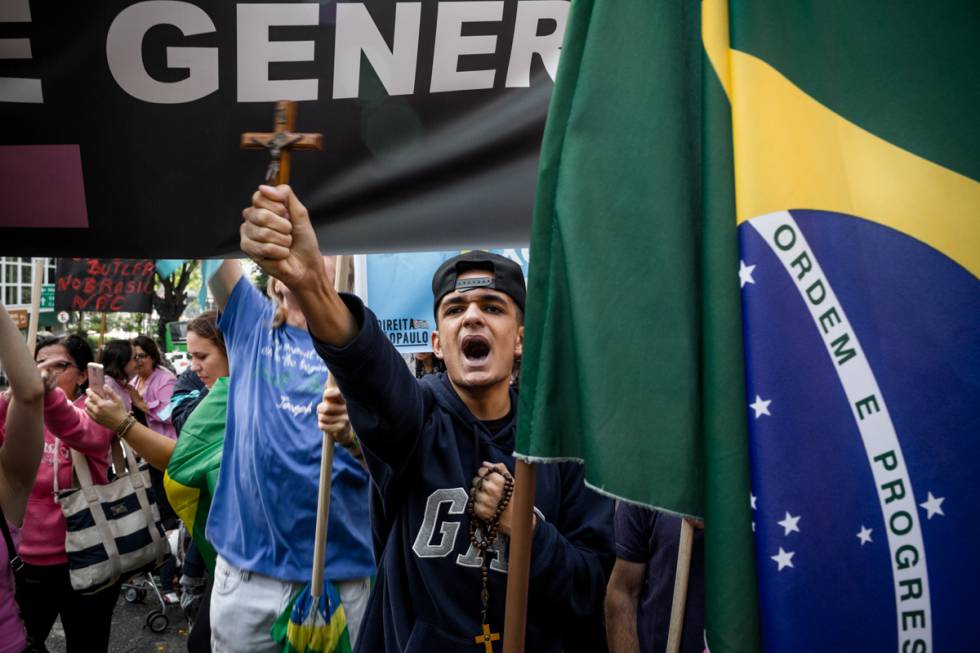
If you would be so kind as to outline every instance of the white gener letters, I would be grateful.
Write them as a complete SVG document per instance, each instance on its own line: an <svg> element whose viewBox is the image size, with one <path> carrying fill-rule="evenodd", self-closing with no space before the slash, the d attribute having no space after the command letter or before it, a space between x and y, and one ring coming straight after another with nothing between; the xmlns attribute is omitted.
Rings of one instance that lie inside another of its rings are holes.
<svg viewBox="0 0 980 653"><path fill-rule="evenodd" d="M461 36L462 24L468 22L490 22L501 21L503 14L503 1L488 2L440 2L436 30L432 74L430 89L432 93L465 90L488 89L493 87L495 70L485 70L458 71L458 60L461 55L490 54L495 53L497 37L493 35L481 35Z"/></svg>
<svg viewBox="0 0 980 653"><path fill-rule="evenodd" d="M498 63L507 53L497 53L499 32L512 27L500 24L505 14L503 0L456 0L434 3L433 11L424 14L421 2L392 2L394 21L390 33L382 33L363 2L331 3L326 11L336 11L332 97L338 99L358 98L362 54L390 96L415 94L423 16L435 20L433 48L429 93L492 89L502 62L489 69L460 70L460 60L471 55L494 55ZM175 82L158 81L146 69L141 50L148 31L158 25L173 25L187 37L216 31L215 24L205 10L195 4L173 0L148 0L125 7L109 26L106 44L107 62L113 78L126 93L142 101L163 104L191 103L216 91L219 86L219 47L166 47L166 66L189 71L186 78ZM236 95L238 102L269 102L282 99L319 100L319 76L301 79L270 79L269 64L275 62L316 62L315 41L270 37L270 27L321 27L321 5L315 2L259 3L236 3ZM506 70L506 87L528 87L535 59L539 56L552 80L555 76L569 7L569 0L518 0L514 16L513 37ZM0 78L0 101L41 101L40 80ZM29 21L28 0L4 0L0 12L0 22ZM30 57L30 43L25 39L0 39L0 57ZM471 23L496 24L497 33L471 34L465 27Z"/></svg>
<svg viewBox="0 0 980 653"><path fill-rule="evenodd" d="M390 50L364 4L356 3L336 4L336 35L334 65L333 98L358 98L361 56L362 51L389 95L406 95L414 92L421 16L421 2L401 2L396 5L395 27L393 45Z"/></svg>
<svg viewBox="0 0 980 653"><path fill-rule="evenodd" d="M0 77L0 102L10 102L39 103L43 102L41 79ZM0 4L0 23L32 22L28 0L3 0ZM32 59L32 53L29 39L17 38L0 39L0 59Z"/></svg>
<svg viewBox="0 0 980 653"><path fill-rule="evenodd" d="M145 68L142 55L142 42L148 30L156 25L165 24L176 26L186 37L215 31L215 25L206 12L191 3L163 0L136 3L126 8L118 15L109 28L106 45L107 60L111 74L122 89L133 97L148 102L163 104L183 103L199 99L217 90L219 86L218 63L218 52L216 48L194 47L167 47L167 66L173 68L185 68L189 70L188 78L175 82L160 82L149 75Z"/></svg>
<svg viewBox="0 0 980 653"><path fill-rule="evenodd" d="M512 50L508 67L506 82L506 87L530 87L530 72L534 54L539 54L552 81L556 76L560 52L570 4L564 0L529 0L518 3ZM553 32L541 36L537 35L538 27L542 20L555 20L556 26Z"/></svg>
<svg viewBox="0 0 980 653"><path fill-rule="evenodd" d="M268 28L275 26L319 25L319 5L315 3L291 4L237 4L237 32L238 52L237 69L239 102L267 102L285 99L298 101L318 99L318 79L270 80L268 76L268 63L273 62L291 62L314 61L314 41L270 41Z"/></svg>

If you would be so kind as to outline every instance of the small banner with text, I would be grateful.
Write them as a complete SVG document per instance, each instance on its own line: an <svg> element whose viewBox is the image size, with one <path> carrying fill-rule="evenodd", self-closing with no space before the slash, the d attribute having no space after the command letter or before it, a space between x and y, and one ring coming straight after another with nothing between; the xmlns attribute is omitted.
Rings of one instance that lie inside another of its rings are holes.
<svg viewBox="0 0 980 653"><path fill-rule="evenodd" d="M62 258L57 261L56 269L55 300L55 310L107 312L151 312L154 289L155 267L153 259L108 259L86 258Z"/></svg>

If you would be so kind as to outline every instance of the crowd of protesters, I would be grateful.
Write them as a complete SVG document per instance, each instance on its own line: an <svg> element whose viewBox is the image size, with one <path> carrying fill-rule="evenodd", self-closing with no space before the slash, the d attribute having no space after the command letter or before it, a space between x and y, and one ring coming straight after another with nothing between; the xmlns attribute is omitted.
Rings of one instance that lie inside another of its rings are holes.
<svg viewBox="0 0 980 653"><path fill-rule="evenodd" d="M188 641L189 651L282 651L272 629L308 580L313 561L322 430L335 439L325 573L344 608L349 642L359 652L500 650L512 509L517 379L523 340L524 278L518 265L492 253L472 251L445 262L433 275L433 352L404 360L382 333L373 314L357 297L333 291L333 257L322 257L303 206L287 187L261 187L245 212L241 247L271 276L265 294L251 284L237 260L226 261L209 282L220 311L204 313L188 325L190 368L178 378L167 367L154 340L145 336L105 343L97 358L87 341L76 335L40 338L31 353L4 310L0 310L0 361L10 385L0 400L0 551L11 563L0 572L0 653L42 652L53 625L60 618L69 651L106 651L123 576L95 590L76 588L65 543L69 527L57 493L90 476L92 484L105 485L119 474L118 441L150 465L153 506L161 531L178 529L178 512L191 536L178 585L174 558L157 571L165 595L180 589L198 603ZM541 467L536 480L526 651L646 651L661 647L666 633L679 519L614 504L585 486L581 465L566 463ZM202 516L174 481L195 454L190 439L209 443L201 484L211 500ZM695 591L688 604L683 651L703 650L701 554L696 552ZM89 364L99 358L105 380L89 388ZM324 390L329 370L340 387Z"/></svg>

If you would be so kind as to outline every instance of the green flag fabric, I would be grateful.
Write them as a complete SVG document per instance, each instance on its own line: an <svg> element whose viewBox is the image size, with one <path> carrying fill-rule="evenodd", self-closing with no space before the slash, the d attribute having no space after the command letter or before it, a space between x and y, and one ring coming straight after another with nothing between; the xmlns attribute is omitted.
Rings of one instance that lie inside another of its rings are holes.
<svg viewBox="0 0 980 653"><path fill-rule="evenodd" d="M185 423L167 468L164 483L168 498L176 513L183 520L209 569L213 571L217 554L205 538L205 527L219 472L224 441L227 410L228 388L229 377L219 377L207 395L193 411Z"/></svg>
<svg viewBox="0 0 980 653"><path fill-rule="evenodd" d="M582 459L589 484L603 492L676 514L706 518L708 644L712 651L756 651L759 643L749 495L746 412L740 314L730 112L723 88L708 66L701 38L701 12L698 3L672 1L623 3L606 0L578 0L572 4L541 155L538 192L532 232L524 359L522 363L517 452L524 460Z"/></svg>

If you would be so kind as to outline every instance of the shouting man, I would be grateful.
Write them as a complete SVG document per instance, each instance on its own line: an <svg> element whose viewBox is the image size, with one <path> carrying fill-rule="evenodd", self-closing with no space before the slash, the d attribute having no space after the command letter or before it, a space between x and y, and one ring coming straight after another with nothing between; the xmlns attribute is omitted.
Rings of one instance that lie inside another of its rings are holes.
<svg viewBox="0 0 980 653"><path fill-rule="evenodd" d="M500 651L512 510L516 394L511 388L511 370L522 349L525 287L521 268L505 258L485 252L470 252L446 261L435 273L433 288L437 330L432 336L433 349L448 371L416 380L378 325L375 316L355 296L337 295L318 261L321 253L306 210L287 186L261 187L244 213L241 248L266 271L289 287L302 309L317 350L337 379L342 396L329 396L319 409L320 427L332 431L344 426L344 403L361 444L382 504L373 513L376 542L379 546L379 571L359 637L358 651L400 653L426 651L478 653ZM601 614L607 569L613 564L612 503L586 488L579 464L542 465L537 474L526 647L537 653L581 650L582 642L570 641Z"/></svg>

